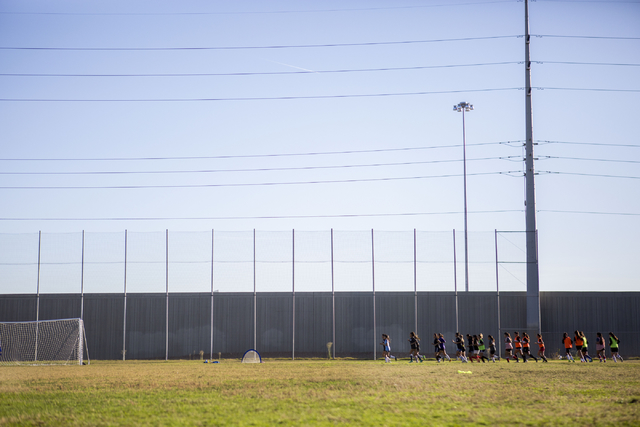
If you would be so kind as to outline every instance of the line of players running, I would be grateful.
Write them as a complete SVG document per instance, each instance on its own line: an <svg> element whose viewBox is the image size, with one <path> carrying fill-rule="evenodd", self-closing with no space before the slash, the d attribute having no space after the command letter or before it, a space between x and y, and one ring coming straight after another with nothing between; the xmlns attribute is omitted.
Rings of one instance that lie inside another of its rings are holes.
<svg viewBox="0 0 640 427"><path fill-rule="evenodd" d="M476 361L484 363L490 360L495 363L496 359L501 359L496 353L495 339L489 334L487 338L488 342L486 346L483 334L474 335L466 334L468 352L465 348L465 337L457 331L453 343L457 346L456 358L464 363ZM518 354L526 364L528 356L538 362L537 358L530 352L531 340L528 334L515 332L512 340L510 332L505 332L504 336L506 359L508 363L512 359L519 363ZM593 361L588 352L587 340L583 332L575 331L574 341L576 348L576 356L580 355L581 362ZM446 341L441 333L435 333L433 342L435 354L435 358L438 363L445 360L451 361L450 357L446 352ZM423 361L427 357L420 354L420 339L416 333L411 332L408 340L411 348L410 353L410 363ZM596 349L600 362L606 362L605 343L604 337L598 331L596 341ZM609 336L612 358L615 362L622 359L618 352L619 339L610 331ZM390 338L388 334L382 334L383 355L387 363L396 356L391 355ZM571 354L572 340L565 332L562 341L566 350L566 356L569 361L576 362ZM548 362L545 353L545 345L541 334L537 334L538 356L544 362ZM486 357L487 346L489 350L490 359Z"/></svg>
<svg viewBox="0 0 640 427"><path fill-rule="evenodd" d="M457 346L456 357L464 363L471 362L474 360L485 362L489 360L485 354L486 348L483 334L473 335L467 334L467 339L469 351L465 351L465 337L457 331L454 342ZM435 358L438 363L445 360L451 361L451 357L446 353L446 341L441 333L435 333L433 342L435 353ZM424 361L427 357L420 354L420 339L415 332L411 332L408 340L410 345L410 363ZM391 354L390 343L390 337L386 334L382 334L383 355L387 364L392 359L398 359ZM499 357L496 353L495 339L490 335L488 337L488 346L492 361L495 362Z"/></svg>
<svg viewBox="0 0 640 427"><path fill-rule="evenodd" d="M583 331L575 331L573 343L576 349L576 357L580 356L581 362L593 362L593 360L588 353L588 341ZM621 361L622 363L623 359L619 353L619 346L620 340L613 332L609 332L609 345L611 353L611 357L614 362ZM600 362L606 362L606 348L605 339L601 333L597 331L596 344L596 351ZM573 346L571 337L565 332L563 335L562 342L565 348L566 353L566 357L569 362L576 362L571 352Z"/></svg>

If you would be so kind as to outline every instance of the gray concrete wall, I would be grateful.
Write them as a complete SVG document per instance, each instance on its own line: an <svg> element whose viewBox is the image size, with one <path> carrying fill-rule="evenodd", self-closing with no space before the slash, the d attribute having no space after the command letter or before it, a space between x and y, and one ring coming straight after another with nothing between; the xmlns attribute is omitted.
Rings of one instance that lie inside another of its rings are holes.
<svg viewBox="0 0 640 427"><path fill-rule="evenodd" d="M392 292L375 292L375 325L374 322L374 294L361 292L335 292L335 340L333 336L333 301L331 292L287 293L257 293L255 297L255 332L254 327L254 293L210 293L169 294L167 335L167 295L163 293L142 294L130 293L126 295L126 359L164 359L168 349L168 358L198 359L200 350L209 358L213 324L213 354L222 353L223 357L239 357L248 349L255 347L264 357L327 357L327 342L333 342L336 357L374 358L380 356L380 335L385 332L391 336L392 353L405 357L409 349L407 341L410 331L416 331L422 338L422 354L432 355L432 335L436 332L445 334L451 354L454 350L451 341L456 330L455 297L453 292ZM591 344L591 352L595 354L595 333L613 331L621 340L621 355L626 356L640 356L640 293L594 293L542 292L541 297L542 329L549 355L559 350L562 331L584 330ZM459 331L464 333L491 335L497 338L503 331L523 331L526 324L526 294L522 292L505 292L500 294L500 331L497 318L498 297L492 292L460 292L458 297ZM96 359L122 359L124 324L124 294L84 294L84 317L90 357ZM77 294L42 294L40 298L40 320L80 317L81 296ZM31 295L0 295L0 321L35 321L37 296ZM213 299L213 320L210 314Z"/></svg>

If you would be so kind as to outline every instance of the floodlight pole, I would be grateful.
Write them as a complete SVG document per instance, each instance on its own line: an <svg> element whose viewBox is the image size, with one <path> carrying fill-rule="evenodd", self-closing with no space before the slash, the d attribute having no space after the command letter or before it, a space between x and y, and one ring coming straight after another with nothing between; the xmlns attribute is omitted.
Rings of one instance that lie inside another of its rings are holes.
<svg viewBox="0 0 640 427"><path fill-rule="evenodd" d="M532 118L532 98L531 75L530 46L528 0L525 0L525 117L526 128L525 159L525 185L526 197L525 201L526 223L527 290L527 329L531 331L535 330L540 334L540 308L539 279L535 198L533 141Z"/></svg>
<svg viewBox="0 0 640 427"><path fill-rule="evenodd" d="M454 106L454 111L462 112L463 132L463 165L464 187L464 228L465 250L465 292L469 292L468 254L468 227L467 192L467 185L466 162L466 142L465 119L465 111L469 111L473 110L473 105L465 102L461 102Z"/></svg>

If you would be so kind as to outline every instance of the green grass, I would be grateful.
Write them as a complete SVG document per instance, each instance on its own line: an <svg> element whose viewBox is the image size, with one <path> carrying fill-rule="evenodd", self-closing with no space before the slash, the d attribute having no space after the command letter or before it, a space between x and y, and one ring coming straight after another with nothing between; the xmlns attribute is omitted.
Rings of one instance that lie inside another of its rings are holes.
<svg viewBox="0 0 640 427"><path fill-rule="evenodd" d="M268 360L262 364L243 364L231 360L209 365L198 361L93 361L90 366L34 366L0 367L0 426L61 425L298 425L463 425L640 425L640 362L575 364L562 361L547 363L504 363L471 364L426 362L422 363L342 360ZM471 370L473 374L459 374L458 370Z"/></svg>

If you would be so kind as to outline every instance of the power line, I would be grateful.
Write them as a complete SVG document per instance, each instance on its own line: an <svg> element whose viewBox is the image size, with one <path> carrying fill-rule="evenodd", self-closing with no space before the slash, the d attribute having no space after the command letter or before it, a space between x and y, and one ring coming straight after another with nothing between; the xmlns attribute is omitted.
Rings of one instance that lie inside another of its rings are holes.
<svg viewBox="0 0 640 427"><path fill-rule="evenodd" d="M538 90L550 90L573 91L586 91L609 92L624 92L635 93L640 92L640 89L619 89L597 88L578 88L556 87L531 87Z"/></svg>
<svg viewBox="0 0 640 427"><path fill-rule="evenodd" d="M578 176L599 177L611 178L634 179L640 179L640 176L627 176L619 175L601 174L581 173L571 172L549 171L538 171L539 174L549 174L572 175Z"/></svg>
<svg viewBox="0 0 640 427"><path fill-rule="evenodd" d="M443 145L412 147L391 148L358 150L330 151L320 152L288 153L264 154L232 155L202 156L179 156L157 157L139 157L85 158L0 158L0 161L147 161L170 160L200 160L223 159L254 158L285 157L331 155L374 153L425 150L463 147L461 143L452 145ZM518 143L525 142L522 140L513 140L509 141L491 142L467 144L467 146L476 146Z"/></svg>
<svg viewBox="0 0 640 427"><path fill-rule="evenodd" d="M532 61L536 64L556 64L579 65L591 65L614 66L640 66L640 64L632 63L614 63L592 62L586 62L564 61L547 61L541 60L543 61Z"/></svg>
<svg viewBox="0 0 640 427"><path fill-rule="evenodd" d="M493 0L491 1L469 2L454 3L450 2L442 4L403 6L375 7L361 8L329 9L301 10L265 11L220 12L0 12L0 15L31 15L60 16L187 16L210 15L243 15L266 14L283 14L306 13L344 12L365 11L393 10L406 9L413 9L443 7L453 6L480 5L502 3L513 3L515 0Z"/></svg>
<svg viewBox="0 0 640 427"><path fill-rule="evenodd" d="M542 156L538 159L559 159L568 160L591 161L603 162L626 163L636 163L634 164L640 163L640 161L634 160L623 160L613 159L591 158L570 157L560 156Z"/></svg>
<svg viewBox="0 0 640 427"><path fill-rule="evenodd" d="M460 174L447 174L445 175L417 176L401 177L370 178L358 179L330 180L300 181L292 182L271 182L249 183L211 184L184 184L162 185L132 185L110 186L6 186L0 187L0 190L84 190L107 189L161 189L184 188L209 188L232 187L274 186L287 185L333 184L340 183L373 182L417 180L424 179L443 178L460 177L464 175ZM508 174L518 172L516 171L509 171L505 172L488 172L467 174L467 176L482 176Z"/></svg>
<svg viewBox="0 0 640 427"><path fill-rule="evenodd" d="M270 97L223 98L182 98L150 99L35 99L13 98L0 98L0 101L9 102L206 102L229 101L255 101L278 100L317 99L329 99L352 98L407 96L442 94L487 92L502 91L521 90L524 88L495 88L464 90L434 91L393 93L361 94L331 95L288 96Z"/></svg>
<svg viewBox="0 0 640 427"><path fill-rule="evenodd" d="M545 34L537 35L533 34L530 36L541 38L560 38L583 39L594 39L617 40L640 40L640 37L630 37L608 36L595 36L573 35L553 35Z"/></svg>
<svg viewBox="0 0 640 427"><path fill-rule="evenodd" d="M542 144L560 144L583 145L599 146L616 147L640 148L640 144L614 144L606 143L584 142L571 142L565 141L543 140L536 140L537 143Z"/></svg>
<svg viewBox="0 0 640 427"><path fill-rule="evenodd" d="M560 3L609 3L636 4L640 4L640 2L632 0L631 1L619 0L534 0L539 2Z"/></svg>
<svg viewBox="0 0 640 427"><path fill-rule="evenodd" d="M463 213L462 211L444 211L442 212L413 212L391 213L355 214L337 214L315 215L281 215L259 216L228 216L206 217L60 217L56 218L48 217L36 217L32 218L16 217L0 217L0 221L114 221L159 221L182 220L254 220L277 219L304 219L337 218L380 217L407 216L446 215L459 215ZM626 212L611 212L567 210L538 209L537 212L550 213L583 214L600 215L629 216L640 216L640 213ZM468 211L473 214L511 213L525 211L521 209L503 209L498 210Z"/></svg>
<svg viewBox="0 0 640 427"><path fill-rule="evenodd" d="M582 214L604 215L625 216L640 216L640 213L624 212L612 212L590 211L585 211L563 210L554 210L542 209L537 212L554 213Z"/></svg>
<svg viewBox="0 0 640 427"><path fill-rule="evenodd" d="M400 45L468 41L492 40L524 37L521 35L501 35L499 36L490 36L436 39L410 40L371 42L333 43L316 44L294 45L273 45L251 46L192 46L162 47L58 47L33 46L29 47L21 46L0 46L0 50L21 50L44 51L180 51L189 50L193 51L212 50L244 50L277 49L318 48L343 47L376 46L385 45ZM632 40L640 40L640 37L595 36L567 35L553 35L545 34L543 35L531 35L540 38L562 38L587 39Z"/></svg>
<svg viewBox="0 0 640 427"><path fill-rule="evenodd" d="M344 73L371 72L398 71L403 71L433 69L470 67L491 66L523 64L523 61L505 61L503 62L495 62L464 64L454 64L423 66L397 67L388 67L357 69L313 70L285 71L259 72L239 72L217 73L142 73L134 74L130 73L110 74L48 73L0 73L0 76L15 77L198 77L221 76L245 76L278 75L319 74ZM544 61L532 61L539 65L550 64L579 65L623 66L639 67L640 64L630 63L575 62L575 61Z"/></svg>
<svg viewBox="0 0 640 427"><path fill-rule="evenodd" d="M415 161L411 162L376 163L370 164L335 165L321 166L282 167L268 168L223 169L189 170L164 170L142 171L93 171L41 172L6 172L0 171L0 175L117 175L140 174L202 174L232 172L255 172L278 171L320 170L329 169L340 169L393 166L402 166L462 162L462 159L447 159L445 160ZM467 161L501 160L504 157L486 157L482 158L467 159Z"/></svg>
<svg viewBox="0 0 640 427"><path fill-rule="evenodd" d="M267 97L223 98L162 98L152 99L148 98L144 99L88 99L34 98L30 99L20 98L0 98L0 102L109 102L211 102L234 101L258 101L281 100L320 99L370 98L377 97L412 96L461 93L471 93L505 91L522 90L525 88L519 87L513 87L511 88L493 88L462 90L411 92L387 93L363 94L325 95L289 96ZM532 89L543 90L589 91L608 92L618 92L639 93L640 89L619 89L585 88L539 87L532 87Z"/></svg>
<svg viewBox="0 0 640 427"><path fill-rule="evenodd" d="M5 46L0 46L0 50L21 50L44 51L176 51L237 50L278 49L311 48L348 47L391 45L400 45L467 41L490 40L513 38L522 37L517 35L503 35L501 36L493 36L473 37L442 39L409 40L393 41L348 43L337 43L294 45L274 45L252 46L209 46L155 47L45 47L41 46L31 47Z"/></svg>
<svg viewBox="0 0 640 427"><path fill-rule="evenodd" d="M159 73L137 74L72 74L50 73L0 73L0 76L23 77L196 77L219 76L246 76L269 75L286 75L309 74L345 73L362 72L399 71L447 68L489 66L523 64L523 61L507 61L505 62L479 63L471 64L459 64L424 66L398 67L373 68L363 69L312 70L288 71L262 72L242 72L220 73Z"/></svg>
<svg viewBox="0 0 640 427"><path fill-rule="evenodd" d="M232 220L297 219L339 218L378 217L405 216L442 215L458 215L464 213L457 211L445 211L443 212L415 212L393 213L353 214L302 215L284 215L262 216L229 216L207 217L104 217L98 218L94 217L60 218L52 218L48 217L36 218L0 217L0 221L157 221L180 220ZM523 212L521 209L505 209L503 210L468 211L468 213L475 214L502 213Z"/></svg>

